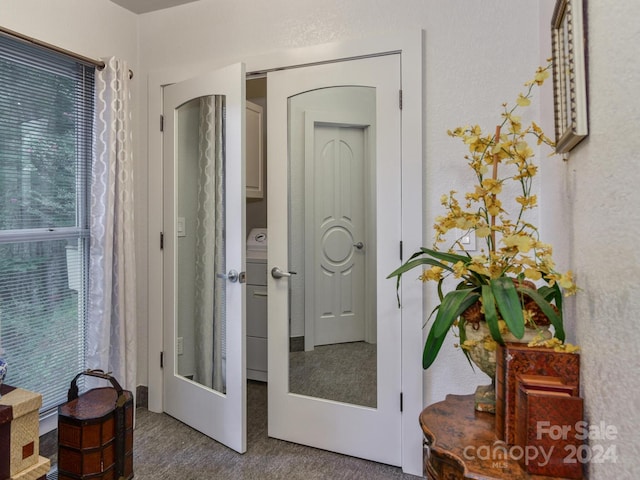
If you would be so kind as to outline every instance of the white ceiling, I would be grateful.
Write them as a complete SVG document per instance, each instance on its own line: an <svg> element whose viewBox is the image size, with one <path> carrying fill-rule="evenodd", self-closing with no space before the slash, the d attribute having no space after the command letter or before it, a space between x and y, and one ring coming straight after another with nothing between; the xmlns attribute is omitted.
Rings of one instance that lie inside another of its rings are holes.
<svg viewBox="0 0 640 480"><path fill-rule="evenodd" d="M112 2L121 6L129 10L134 13L139 14L160 10L196 1L198 0L111 0Z"/></svg>

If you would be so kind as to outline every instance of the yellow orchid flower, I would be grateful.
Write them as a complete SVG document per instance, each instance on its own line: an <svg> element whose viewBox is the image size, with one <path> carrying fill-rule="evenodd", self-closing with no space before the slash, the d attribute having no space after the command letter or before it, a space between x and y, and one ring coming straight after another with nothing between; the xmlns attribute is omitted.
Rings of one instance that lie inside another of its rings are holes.
<svg viewBox="0 0 640 480"><path fill-rule="evenodd" d="M496 300L499 289L511 288L504 278L519 279L535 291L537 282L543 282L562 291L566 296L577 292L572 272L561 273L555 270L551 246L540 241L538 228L527 220L535 217L528 212L538 206L533 181L539 167L534 164L535 154L533 143L553 145L553 141L545 136L540 126L534 122L524 123L517 109L530 106L533 88L543 83L550 74L550 65L536 70L533 80L525 84L529 89L518 95L513 106L503 103L500 126L485 131L496 131L495 135L483 133L479 125L457 127L446 132L468 147L469 151L463 154L475 180L458 201L453 190L441 196L440 201L445 213L437 217L433 227L435 233L433 249L424 248L410 258L423 255L443 263L443 267L431 266L423 267L419 278L423 281L437 281L442 288L444 279L451 275L458 279L456 288L464 291L455 293L456 302L441 304L436 322L446 323L460 339L465 337L459 329L467 323L453 318L457 314L458 298L470 299L480 295L487 295L487 301ZM546 294L539 297L525 289L518 294L521 306L498 312L498 327L501 334L509 333L509 328L503 317L513 326L513 322L520 322L518 313L522 312L525 328L533 329L549 309L537 308L529 302L534 299L539 308L543 299L550 307L554 307L561 322L562 312L555 303L559 300ZM497 344L490 334L478 341L467 340L460 345L461 349L482 348L487 351L495 351ZM577 351L578 347L567 344L557 338L550 341L539 337L534 343L567 352ZM485 314L481 298L459 317L480 322ZM459 240L463 234L474 234L479 244L478 254L472 257ZM428 339L424 349L436 348ZM453 292L439 292L442 299ZM435 251L447 252L452 256L438 255ZM491 285L489 291L483 289L487 285ZM396 270L405 273L406 268ZM495 332L496 324L490 327Z"/></svg>
<svg viewBox="0 0 640 480"><path fill-rule="evenodd" d="M521 93L520 93L516 101L517 105L524 107L528 106L531 104L531 100L527 97L526 97Z"/></svg>
<svg viewBox="0 0 640 480"><path fill-rule="evenodd" d="M420 280L424 282L432 280L433 281L438 281L442 278L443 268L436 266L432 266L430 269L424 270L421 276L420 275Z"/></svg>
<svg viewBox="0 0 640 480"><path fill-rule="evenodd" d="M459 261L452 266L454 275L455 278L459 278L463 276L468 273L468 269L462 261Z"/></svg>
<svg viewBox="0 0 640 480"><path fill-rule="evenodd" d="M532 249L535 244L535 240L529 236L525 235L513 235L508 237L503 238L503 243L508 247L516 247L520 253L526 253Z"/></svg>
<svg viewBox="0 0 640 480"><path fill-rule="evenodd" d="M536 269L532 268L526 268L528 269L524 269L524 273L525 277L531 280L536 281L541 280L542 276L541 272Z"/></svg>
<svg viewBox="0 0 640 480"><path fill-rule="evenodd" d="M547 78L549 78L550 74L548 70L549 69L542 69L542 67L539 67L535 75L534 80L537 85L542 85Z"/></svg>
<svg viewBox="0 0 640 480"><path fill-rule="evenodd" d="M488 237L491 233L491 228L485 225L477 228L476 228L475 232L477 237Z"/></svg>
<svg viewBox="0 0 640 480"><path fill-rule="evenodd" d="M490 178L482 180L482 186L485 191L491 194L496 195L501 193L502 189L502 182L498 180Z"/></svg>
<svg viewBox="0 0 640 480"><path fill-rule="evenodd" d="M486 337L483 343L483 345L484 349L490 352L492 352L496 351L497 347L497 342L490 337Z"/></svg>
<svg viewBox="0 0 640 480"><path fill-rule="evenodd" d="M516 201L524 207L522 208L534 208L537 204L537 195L533 195L528 197L524 196L520 196L516 197Z"/></svg>

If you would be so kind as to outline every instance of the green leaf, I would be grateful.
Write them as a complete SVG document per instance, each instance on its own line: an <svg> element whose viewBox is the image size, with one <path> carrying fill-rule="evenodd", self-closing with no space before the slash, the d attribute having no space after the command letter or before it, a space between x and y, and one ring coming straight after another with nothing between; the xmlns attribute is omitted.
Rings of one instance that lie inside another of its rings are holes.
<svg viewBox="0 0 640 480"><path fill-rule="evenodd" d="M429 258L418 258L406 262L387 276L387 279L394 277L399 277L403 274L412 269L422 265L428 265L437 266L449 271L454 271L451 267L436 260Z"/></svg>
<svg viewBox="0 0 640 480"><path fill-rule="evenodd" d="M423 247L420 251L446 262L454 264L461 261L464 265L469 265L472 260L468 253L465 256L446 252L441 252ZM472 284L479 286L487 283L487 277L474 271L469 271L470 277L467 278L471 282L475 278L477 281ZM453 271L453 268L448 268L449 271Z"/></svg>
<svg viewBox="0 0 640 480"><path fill-rule="evenodd" d="M429 255L434 258L447 262L456 264L459 260L460 261L467 264L471 261L471 257L467 255L460 255L446 252L442 252L435 250L422 247L420 250L421 253Z"/></svg>
<svg viewBox="0 0 640 480"><path fill-rule="evenodd" d="M482 297L485 319L493 339L502 344L504 343L500 332L498 321L498 317L496 309L495 298L490 285L482 285Z"/></svg>
<svg viewBox="0 0 640 480"><path fill-rule="evenodd" d="M433 325L429 332L428 337L426 341L423 353L423 369L427 369L431 366L440 350L446 335L443 335L439 337L434 334L434 327Z"/></svg>
<svg viewBox="0 0 640 480"><path fill-rule="evenodd" d="M517 338L522 338L524 334L524 319L522 311L522 307L518 293L511 278L505 277L499 277L491 280L490 284L492 292L495 298L498 309L502 318L505 322L511 333Z"/></svg>
<svg viewBox="0 0 640 480"><path fill-rule="evenodd" d="M466 329L465 327L467 323L462 316L459 322L459 331L460 345L462 346L466 340ZM465 356L473 371L475 372L475 369L469 353L467 349L461 348L461 349Z"/></svg>
<svg viewBox="0 0 640 480"><path fill-rule="evenodd" d="M526 287L517 287L517 291L529 296L540 308L550 321L554 327L555 333L555 337L564 342L565 338L565 334L563 326L563 322L561 310L559 314L554 310L549 302L539 292Z"/></svg>
<svg viewBox="0 0 640 480"><path fill-rule="evenodd" d="M554 299L555 291L551 287L547 286L540 286L537 291L545 300L550 301Z"/></svg>
<svg viewBox="0 0 640 480"><path fill-rule="evenodd" d="M428 258L420 258L416 259L417 256L422 255L421 251L412 255L409 260L402 265L387 276L387 280L395 276L397 277L396 284L396 291L398 307L401 305L400 298L400 283L402 274L416 267L423 265L427 265L438 266L450 271L452 271L452 268L435 260Z"/></svg>
<svg viewBox="0 0 640 480"><path fill-rule="evenodd" d="M478 292L474 289L464 289L460 290L454 290L447 293L444 297L441 303L432 328L437 337L443 336L448 330L459 315L463 312L479 298Z"/></svg>
<svg viewBox="0 0 640 480"><path fill-rule="evenodd" d="M563 295L561 290L558 284L555 282L553 286L544 286L538 289L538 292L544 296L547 301L553 300L557 308L562 312L563 300Z"/></svg>

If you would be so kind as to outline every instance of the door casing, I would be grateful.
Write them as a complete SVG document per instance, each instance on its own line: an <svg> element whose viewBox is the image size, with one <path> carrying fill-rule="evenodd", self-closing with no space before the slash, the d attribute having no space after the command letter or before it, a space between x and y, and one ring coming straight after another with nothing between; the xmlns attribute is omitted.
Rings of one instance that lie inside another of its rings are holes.
<svg viewBox="0 0 640 480"><path fill-rule="evenodd" d="M281 51L269 54L246 57L237 56L233 61L243 61L250 75L277 69L307 64L339 61L366 56L400 53L403 88L402 133L402 192L411 192L409 202L403 202L402 219L403 251L415 251L423 245L423 138L424 84L423 80L424 52L424 30L417 29L413 31L392 32L388 34ZM163 230L162 213L162 169L158 167L162 154L162 134L160 128L160 118L162 114L162 86L188 79L217 67L232 63L229 59L204 58L201 63L149 72L147 80L147 108L149 123L147 143L147 194L148 214L147 259L147 343L139 342L140 347L147 347L148 409L154 412L162 412L162 370L160 364L163 343L162 324L162 278L162 251L160 247L160 235ZM423 407L423 373L420 361L423 343L422 322L424 314L422 285L418 282L405 282L401 289L402 313L402 387L403 401L402 438L403 442L402 467L404 472L415 475L422 475L422 438L417 419Z"/></svg>

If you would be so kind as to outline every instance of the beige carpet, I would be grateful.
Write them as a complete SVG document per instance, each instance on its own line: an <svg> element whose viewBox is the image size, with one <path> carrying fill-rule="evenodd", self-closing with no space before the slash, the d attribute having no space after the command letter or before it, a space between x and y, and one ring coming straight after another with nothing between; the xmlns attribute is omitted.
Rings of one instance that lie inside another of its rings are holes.
<svg viewBox="0 0 640 480"><path fill-rule="evenodd" d="M247 452L242 455L205 436L167 415L153 413L142 407L136 408L137 421L134 433L134 480L156 480L263 479L316 479L373 480L392 479L415 480L421 477L403 474L399 468L333 453L267 437L267 387L265 383L249 381L247 391L248 422L247 429ZM41 454L51 459L54 466L56 461L56 431L41 437ZM48 479L57 480L57 475L53 472Z"/></svg>
<svg viewBox="0 0 640 480"><path fill-rule="evenodd" d="M375 408L377 404L377 352L376 345L363 342L353 342L329 345L317 346L312 351L290 352L290 391L297 394Z"/></svg>
<svg viewBox="0 0 640 480"><path fill-rule="evenodd" d="M400 468L393 467L278 440L267 437L266 384L258 382L248 382L248 431L247 452L241 455L204 436L165 414L157 414L138 408L137 425L134 436L135 470L135 480L156 480L169 479L192 480L223 479L364 479L368 480L385 479L410 479L415 480L420 477L403 474Z"/></svg>

